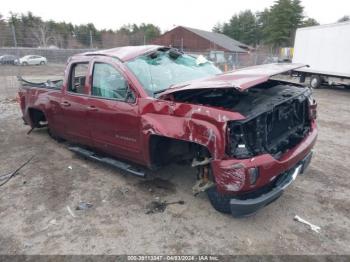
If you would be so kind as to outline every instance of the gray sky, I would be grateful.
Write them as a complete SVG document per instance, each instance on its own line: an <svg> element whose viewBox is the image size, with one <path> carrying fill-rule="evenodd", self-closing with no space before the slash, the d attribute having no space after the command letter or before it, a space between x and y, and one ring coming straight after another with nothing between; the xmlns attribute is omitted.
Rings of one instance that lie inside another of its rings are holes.
<svg viewBox="0 0 350 262"><path fill-rule="evenodd" d="M0 10L1 14L7 16L10 11L17 13L21 13L31 11L36 15L40 16L45 19L52 19L56 21L63 21L78 24L92 22L99 29L116 29L124 24L133 23L151 23L160 26L161 30L165 31L170 29L177 25L182 25L207 30L211 30L215 23L227 21L234 14L249 8L254 11L259 11L273 4L274 0L178 0L174 1L158 0L115 0L111 1L103 0L98 1L64 0L33 0L29 1L11 0L1 0L1 6ZM322 24L334 22L344 15L350 15L350 0L334 0L330 1L322 0L302 0L302 4L305 8L304 11L307 16L314 18Z"/></svg>

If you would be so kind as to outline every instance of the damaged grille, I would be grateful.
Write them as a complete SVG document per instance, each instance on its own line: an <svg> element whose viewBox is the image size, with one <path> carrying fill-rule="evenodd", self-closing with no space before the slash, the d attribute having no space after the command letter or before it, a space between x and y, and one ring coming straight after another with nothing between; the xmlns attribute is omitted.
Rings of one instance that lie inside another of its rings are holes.
<svg viewBox="0 0 350 262"><path fill-rule="evenodd" d="M275 158L279 158L283 153L297 145L306 135L310 130L310 122L308 112L308 100L306 96L302 95L294 99L285 102L279 105L273 107L273 109L243 122L232 121L228 123L228 142L229 140L227 151L228 155L238 158L246 158L265 153L271 153Z"/></svg>

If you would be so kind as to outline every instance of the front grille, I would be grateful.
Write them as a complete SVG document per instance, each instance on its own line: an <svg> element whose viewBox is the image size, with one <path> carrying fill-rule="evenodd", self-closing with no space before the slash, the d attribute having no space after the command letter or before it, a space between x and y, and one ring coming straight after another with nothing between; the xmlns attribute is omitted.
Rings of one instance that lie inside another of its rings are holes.
<svg viewBox="0 0 350 262"><path fill-rule="evenodd" d="M291 100L274 107L273 109L245 122L230 122L228 126L229 128L229 142L228 151L229 155L239 158L246 158L265 153L269 153L277 157L300 142L310 130L310 123L308 115L308 100L303 95L301 97Z"/></svg>

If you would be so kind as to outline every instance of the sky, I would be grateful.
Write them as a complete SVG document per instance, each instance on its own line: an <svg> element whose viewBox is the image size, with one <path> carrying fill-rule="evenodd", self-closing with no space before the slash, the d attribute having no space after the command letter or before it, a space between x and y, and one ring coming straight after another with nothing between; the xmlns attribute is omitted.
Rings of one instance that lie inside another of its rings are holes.
<svg viewBox="0 0 350 262"><path fill-rule="evenodd" d="M59 22L63 21L78 24L93 22L98 29L110 29L114 30L125 24L132 23L139 24L143 22L148 23L152 23L160 27L163 32L171 29L176 26L181 25L210 31L217 22L223 22L227 21L236 13L249 9L255 12L260 11L272 5L275 0L178 0L174 1L166 0L116 0L112 1L102 0L97 1L65 0L1 0L0 13L6 17L10 11L17 13L25 13L30 11L35 15L40 16L45 20L51 19ZM334 0L330 1L322 0L301 0L303 6L305 7L304 14L309 17L316 19L319 23L324 24L336 22L340 18L345 15L350 15L350 0Z"/></svg>

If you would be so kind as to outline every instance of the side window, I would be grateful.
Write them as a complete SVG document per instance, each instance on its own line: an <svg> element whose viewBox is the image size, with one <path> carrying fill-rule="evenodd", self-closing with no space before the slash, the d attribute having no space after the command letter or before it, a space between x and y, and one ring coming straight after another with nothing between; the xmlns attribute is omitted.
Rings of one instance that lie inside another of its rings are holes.
<svg viewBox="0 0 350 262"><path fill-rule="evenodd" d="M131 102L134 100L134 95L130 92L129 87L127 82L120 72L111 65L103 63L95 63L93 70L92 87L91 94L94 96L105 97L103 98L113 99Z"/></svg>
<svg viewBox="0 0 350 262"><path fill-rule="evenodd" d="M68 91L71 92L75 93L84 94L84 89L86 77L88 70L88 64L87 62L85 63L79 63L73 64L70 70L69 85Z"/></svg>

